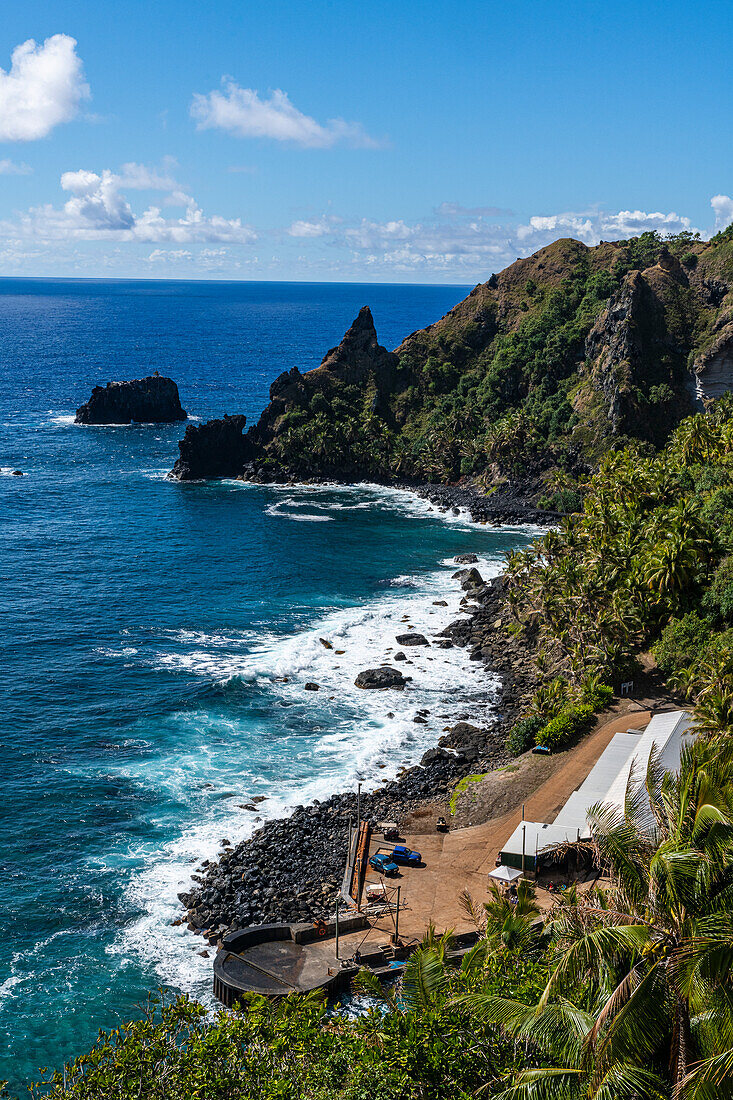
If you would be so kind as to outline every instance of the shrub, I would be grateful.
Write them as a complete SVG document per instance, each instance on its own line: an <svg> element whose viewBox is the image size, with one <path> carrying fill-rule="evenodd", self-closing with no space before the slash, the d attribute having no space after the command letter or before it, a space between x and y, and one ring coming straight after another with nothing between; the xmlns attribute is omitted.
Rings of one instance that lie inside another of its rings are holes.
<svg viewBox="0 0 733 1100"><path fill-rule="evenodd" d="M602 682L598 676L590 673L582 681L579 694L581 703L590 706L596 713L606 709L613 697L613 688Z"/></svg>
<svg viewBox="0 0 733 1100"><path fill-rule="evenodd" d="M560 676L540 686L532 697L531 704L532 711L538 715L546 722L555 717L563 708L567 701L568 693L568 682Z"/></svg>
<svg viewBox="0 0 733 1100"><path fill-rule="evenodd" d="M700 617L696 612L690 612L683 617L671 620L664 629L658 641L652 648L652 653L660 668L667 673L673 673L685 668L697 666L703 658L712 633L712 624L709 619Z"/></svg>
<svg viewBox="0 0 733 1100"><path fill-rule="evenodd" d="M535 743L535 736L544 724L544 720L537 714L520 720L514 724L505 742L507 751L516 756L528 751Z"/></svg>
<svg viewBox="0 0 733 1100"><path fill-rule="evenodd" d="M588 704L579 705L568 705L561 710L559 714L538 731L535 737L536 744L547 747L553 752L567 747L589 729L594 715L594 709Z"/></svg>

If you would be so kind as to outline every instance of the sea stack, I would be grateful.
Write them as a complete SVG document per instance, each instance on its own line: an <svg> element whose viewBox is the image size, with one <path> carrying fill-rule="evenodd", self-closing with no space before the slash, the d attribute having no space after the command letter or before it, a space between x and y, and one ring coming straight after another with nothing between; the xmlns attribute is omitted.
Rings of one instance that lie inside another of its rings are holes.
<svg viewBox="0 0 733 1100"><path fill-rule="evenodd" d="M169 423L187 420L187 414L181 405L177 386L174 381L155 372L152 376L128 381L108 382L105 387L95 386L88 402L77 409L75 423L90 425L142 423Z"/></svg>
<svg viewBox="0 0 733 1100"><path fill-rule="evenodd" d="M246 423L245 415L226 415L220 419L213 419L199 425L189 425L179 445L180 455L170 474L173 479L187 481L237 476L241 474L246 463L253 458L254 450L248 437L243 434Z"/></svg>

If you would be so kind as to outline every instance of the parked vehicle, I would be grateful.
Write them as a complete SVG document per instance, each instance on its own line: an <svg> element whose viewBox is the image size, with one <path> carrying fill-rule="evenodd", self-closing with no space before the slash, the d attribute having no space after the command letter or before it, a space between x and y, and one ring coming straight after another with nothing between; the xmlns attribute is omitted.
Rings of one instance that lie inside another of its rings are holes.
<svg viewBox="0 0 733 1100"><path fill-rule="evenodd" d="M391 858L395 863L415 866L422 864L422 858L421 853L410 849L403 845L396 845L391 854Z"/></svg>
<svg viewBox="0 0 733 1100"><path fill-rule="evenodd" d="M384 853L377 853L369 859L369 865L376 871L383 874L388 877L399 874L399 866L392 860L391 855Z"/></svg>

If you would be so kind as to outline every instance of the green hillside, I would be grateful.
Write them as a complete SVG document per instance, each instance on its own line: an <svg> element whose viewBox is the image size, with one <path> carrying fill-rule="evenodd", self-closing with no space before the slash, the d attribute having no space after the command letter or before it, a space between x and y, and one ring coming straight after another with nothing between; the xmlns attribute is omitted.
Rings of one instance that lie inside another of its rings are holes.
<svg viewBox="0 0 733 1100"><path fill-rule="evenodd" d="M319 369L301 375L296 366L273 383L270 404L248 433L249 457L257 471L288 470L299 475L417 477L445 481L471 476L490 486L508 476L536 474L554 466L575 472L632 437L660 446L683 417L694 411L696 381L733 367L733 237L729 229L708 243L688 234L662 240L652 232L631 240L588 247L572 239L559 240L480 285L442 319L407 338L392 355L378 344L370 312L363 309L339 347L328 353Z"/></svg>

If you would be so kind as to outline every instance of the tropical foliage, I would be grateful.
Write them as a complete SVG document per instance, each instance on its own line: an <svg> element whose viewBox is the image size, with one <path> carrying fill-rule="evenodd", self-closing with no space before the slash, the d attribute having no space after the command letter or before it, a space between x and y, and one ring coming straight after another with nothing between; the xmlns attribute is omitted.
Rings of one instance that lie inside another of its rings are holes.
<svg viewBox="0 0 733 1100"><path fill-rule="evenodd" d="M527 713L555 720L565 707L586 703L599 710L599 687L632 678L639 654L650 646L673 687L699 704L711 729L728 728L733 689L733 631L730 626L733 538L733 398L727 394L708 413L686 418L661 451L647 455L636 445L607 456L585 488L583 509L567 518L530 548L513 554L508 559L509 603L516 625L542 655L542 682Z"/></svg>

